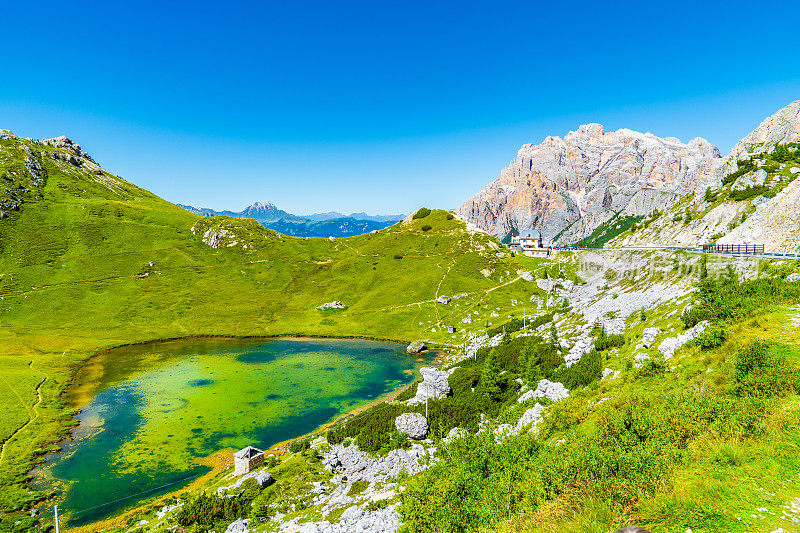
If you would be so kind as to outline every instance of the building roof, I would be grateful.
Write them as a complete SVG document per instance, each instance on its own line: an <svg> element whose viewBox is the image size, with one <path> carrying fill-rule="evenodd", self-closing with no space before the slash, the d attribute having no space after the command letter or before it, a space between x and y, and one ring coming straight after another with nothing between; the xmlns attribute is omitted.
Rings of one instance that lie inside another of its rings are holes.
<svg viewBox="0 0 800 533"><path fill-rule="evenodd" d="M519 237L521 238L519 239L541 239L542 237L541 233L537 230L534 229L530 230L526 230L521 232Z"/></svg>
<svg viewBox="0 0 800 533"><path fill-rule="evenodd" d="M252 446L248 446L234 453L234 457L239 459L244 458L252 458L259 454L263 454L263 451Z"/></svg>

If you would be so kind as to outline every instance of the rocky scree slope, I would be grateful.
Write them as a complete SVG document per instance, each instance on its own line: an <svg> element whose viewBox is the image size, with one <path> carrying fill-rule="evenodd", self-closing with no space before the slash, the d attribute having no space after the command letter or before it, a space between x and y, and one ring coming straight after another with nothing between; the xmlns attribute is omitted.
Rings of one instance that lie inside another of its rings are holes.
<svg viewBox="0 0 800 533"><path fill-rule="evenodd" d="M462 205L458 211L464 218L490 233L501 238L511 233L533 228L541 230L547 242L570 243L587 236L598 226L623 211L628 215L643 215L670 204L677 195L704 188L715 179L721 159L720 151L704 139L697 138L685 144L673 137L661 138L649 133L641 133L626 129L606 133L600 124L587 124L561 138L548 136L540 145L525 144L514 159L498 178Z"/></svg>
<svg viewBox="0 0 800 533"><path fill-rule="evenodd" d="M722 244L763 244L767 252L787 253L796 251L800 245L800 187L796 179L800 174L800 99L788 105L763 121L756 129L739 142L723 160L707 189L697 189L694 195L685 197L643 223L636 231L624 233L611 244L618 246L649 246L658 245L695 246L710 242Z"/></svg>

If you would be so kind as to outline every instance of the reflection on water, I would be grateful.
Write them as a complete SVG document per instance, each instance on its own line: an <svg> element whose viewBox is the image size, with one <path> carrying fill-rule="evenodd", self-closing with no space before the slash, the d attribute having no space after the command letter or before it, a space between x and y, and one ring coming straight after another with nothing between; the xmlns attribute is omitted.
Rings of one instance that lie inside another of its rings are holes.
<svg viewBox="0 0 800 533"><path fill-rule="evenodd" d="M36 471L36 488L60 491L61 505L71 524L78 525L102 518L144 499L179 488L187 479L209 471L197 460L225 448L240 448L251 444L262 447L305 434L345 412L373 400L413 380L415 370L423 363L407 356L402 345L362 340L284 338L280 339L188 339L117 348L99 356L82 370L68 393L68 400L81 411L72 441Z"/></svg>

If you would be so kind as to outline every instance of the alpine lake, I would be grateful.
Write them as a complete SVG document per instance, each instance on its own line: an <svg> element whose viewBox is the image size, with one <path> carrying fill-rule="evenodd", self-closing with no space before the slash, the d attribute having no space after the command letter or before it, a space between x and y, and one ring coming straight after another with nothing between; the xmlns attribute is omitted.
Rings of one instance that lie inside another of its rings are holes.
<svg viewBox="0 0 800 533"><path fill-rule="evenodd" d="M70 525L76 526L102 519L143 501L176 490L212 469L204 458L226 449L235 450L251 444L265 450L277 443L302 436L347 413L371 403L413 381L420 367L431 361L433 355L409 356L401 344L355 339L284 338L263 339L192 338L120 347L101 353L80 369L64 400L81 410L70 438L34 472L34 488L57 491L59 507Z"/></svg>

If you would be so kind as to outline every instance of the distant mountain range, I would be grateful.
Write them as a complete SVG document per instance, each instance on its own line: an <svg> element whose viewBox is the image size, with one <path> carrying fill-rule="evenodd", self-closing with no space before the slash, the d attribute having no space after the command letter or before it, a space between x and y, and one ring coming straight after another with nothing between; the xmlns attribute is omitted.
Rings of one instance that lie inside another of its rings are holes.
<svg viewBox="0 0 800 533"><path fill-rule="evenodd" d="M364 213L354 213L346 215L334 211L301 216L292 214L280 209L270 202L256 202L239 212L227 211L217 211L207 208L198 208L188 205L176 204L181 208L202 216L216 216L221 215L237 218L249 218L254 219L264 226L287 235L305 237L342 237L362 234L387 227L403 219L405 215L368 215Z"/></svg>

